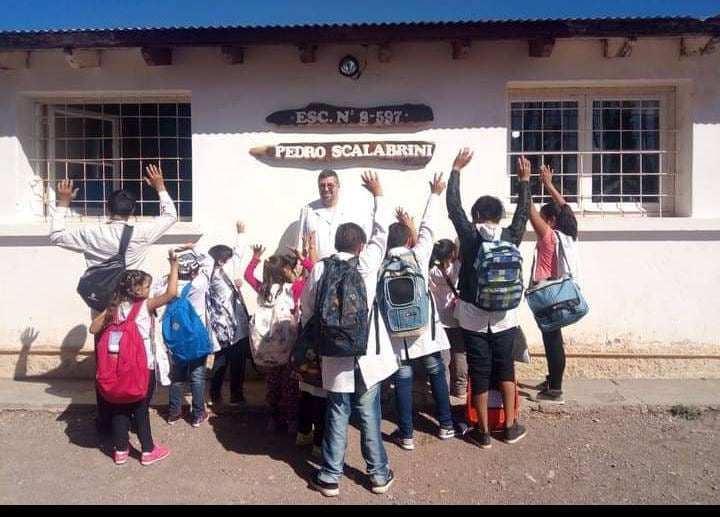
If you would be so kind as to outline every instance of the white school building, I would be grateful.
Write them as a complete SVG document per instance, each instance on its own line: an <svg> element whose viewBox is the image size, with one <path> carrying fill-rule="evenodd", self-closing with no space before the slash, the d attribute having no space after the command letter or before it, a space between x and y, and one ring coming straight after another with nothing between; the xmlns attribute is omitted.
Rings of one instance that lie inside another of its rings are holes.
<svg viewBox="0 0 720 517"><path fill-rule="evenodd" d="M248 241L275 251L295 242L300 207L317 198L317 173L326 167L339 171L342 195L360 204L368 194L360 188L360 173L368 167L380 173L388 203L403 206L419 219L428 194L428 180L439 170L447 173L459 147L470 146L476 155L462 175L462 197L467 211L478 196L489 193L503 199L509 217L514 209L514 163L518 155L555 167L558 185L578 215L581 245L580 283L591 307L588 317L566 331L569 375L720 376L720 17L707 19L653 18L349 25L0 32L0 294L0 377L92 375L92 337L86 332L91 316L74 288L85 267L82 256L50 245L48 234L58 178L71 177L81 188L70 225L103 221L105 196L121 186L137 193L139 220L158 214L157 196L139 179L145 164L161 162L180 219L151 251L143 268L155 276L166 273L166 247L191 240L207 247L219 243L233 244L235 219L247 222ZM529 309L523 304L521 322L535 356L536 377L544 370L541 339ZM455 237L443 203L436 238ZM529 272L535 238L529 226L523 250ZM536 177L532 178L536 202L547 200ZM246 299L255 300L250 288L244 287Z"/></svg>

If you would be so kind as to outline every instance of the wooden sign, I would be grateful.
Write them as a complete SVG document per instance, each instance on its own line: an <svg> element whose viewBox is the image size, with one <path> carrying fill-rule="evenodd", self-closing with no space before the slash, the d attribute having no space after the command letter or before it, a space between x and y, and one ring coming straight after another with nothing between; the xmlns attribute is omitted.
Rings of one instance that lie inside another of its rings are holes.
<svg viewBox="0 0 720 517"><path fill-rule="evenodd" d="M389 127L414 124L428 123L433 120L433 112L429 106L421 104L407 104L382 106L367 108L339 107L320 103L311 103L304 108L274 112L266 117L266 121L279 126L308 127L338 126L347 127Z"/></svg>
<svg viewBox="0 0 720 517"><path fill-rule="evenodd" d="M391 161L410 166L421 166L427 164L434 154L435 144L431 142L419 141L394 141L390 142L342 142L320 143L283 143L272 146L255 147L250 150L250 154L259 159L267 159L285 161L319 161L323 162L332 161Z"/></svg>

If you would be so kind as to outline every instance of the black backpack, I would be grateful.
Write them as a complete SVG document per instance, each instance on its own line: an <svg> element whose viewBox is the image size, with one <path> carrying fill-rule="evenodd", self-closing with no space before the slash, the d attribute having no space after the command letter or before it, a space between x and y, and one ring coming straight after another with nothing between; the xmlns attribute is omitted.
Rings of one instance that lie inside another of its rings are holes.
<svg viewBox="0 0 720 517"><path fill-rule="evenodd" d="M133 232L133 226L125 225L121 236L119 253L100 264L88 268L79 281L77 291L89 307L99 312L104 310L109 305L111 297L120 276L126 269L125 255Z"/></svg>
<svg viewBox="0 0 720 517"><path fill-rule="evenodd" d="M315 304L315 332L317 332L319 355L331 357L352 357L366 355L369 332L369 311L365 283L358 270L358 258L346 261L331 257L324 260L324 272L317 294Z"/></svg>

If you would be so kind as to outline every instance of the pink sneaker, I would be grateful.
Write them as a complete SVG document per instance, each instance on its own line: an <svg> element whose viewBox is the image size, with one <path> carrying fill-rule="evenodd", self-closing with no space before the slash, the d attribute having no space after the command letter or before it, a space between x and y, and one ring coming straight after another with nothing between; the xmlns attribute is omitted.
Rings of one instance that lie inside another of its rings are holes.
<svg viewBox="0 0 720 517"><path fill-rule="evenodd" d="M166 458L171 454L171 450L156 443L154 450L148 453L143 452L141 456L141 464L144 466L148 466L153 464Z"/></svg>
<svg viewBox="0 0 720 517"><path fill-rule="evenodd" d="M123 451L121 451L115 450L113 454L114 463L117 465L122 465L122 464L126 463L127 460L129 456L129 450Z"/></svg>

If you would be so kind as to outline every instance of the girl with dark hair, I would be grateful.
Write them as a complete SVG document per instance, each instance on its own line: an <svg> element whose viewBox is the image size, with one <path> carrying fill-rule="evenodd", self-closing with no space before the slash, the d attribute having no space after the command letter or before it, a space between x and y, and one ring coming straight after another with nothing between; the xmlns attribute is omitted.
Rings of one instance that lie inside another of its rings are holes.
<svg viewBox="0 0 720 517"><path fill-rule="evenodd" d="M160 367L160 356L164 351L161 346L156 346L154 339L154 312L174 299L177 294L178 266L177 258L171 250L169 257L171 267L166 291L158 296L149 298L152 276L140 270L127 270L120 276L109 307L95 318L89 328L90 334L100 334L113 319L124 321L134 314L135 322L144 342L147 359L147 366L150 371L148 389L145 398L139 402L124 404L107 403L111 417L112 434L114 443L113 461L119 465L125 463L129 456L129 444L128 437L131 416L134 417L142 450L141 461L142 465L149 465L166 458L170 453L170 449L154 443L150 429L149 407L154 391L156 369Z"/></svg>
<svg viewBox="0 0 720 517"><path fill-rule="evenodd" d="M457 320L454 316L454 311L459 300L458 281L460 266L458 249L455 243L448 239L443 239L435 243L431 257L429 279L429 289L431 294L442 325L447 335L450 346L448 366L449 366L449 381L450 393L455 397L464 399L467 394L467 383L468 375L466 353L462 333Z"/></svg>
<svg viewBox="0 0 720 517"><path fill-rule="evenodd" d="M254 271L259 264L265 248L259 245L252 246L253 256L245 271L244 279L258 294L258 308L271 306L277 304L291 304L294 321L299 323L299 299L306 279L295 271L300 261L306 271L310 271L314 263L300 251L294 248L290 248L293 254L275 254L263 262L263 278L262 282L255 278ZM266 400L271 409L271 414L268 423L268 430L275 433L281 425L287 424L288 433L294 435L297 431L298 405L299 396L298 381L292 378L292 370L287 357L284 363L266 368ZM251 322L251 351L255 352L253 345L253 322ZM314 257L314 251L308 255Z"/></svg>
<svg viewBox="0 0 720 517"><path fill-rule="evenodd" d="M539 213L530 199L530 220L537 237L535 268L533 272L533 282L562 277L566 273L577 274L577 240L578 234L577 221L573 212L562 195L552 183L553 171L548 165L543 165L539 174L546 191L550 193L552 201L541 208ZM561 329L542 333L549 373L545 382L539 386L540 391L535 398L539 401L564 405L562 383L565 367L565 359L564 342ZM561 246L566 259L559 252Z"/></svg>

